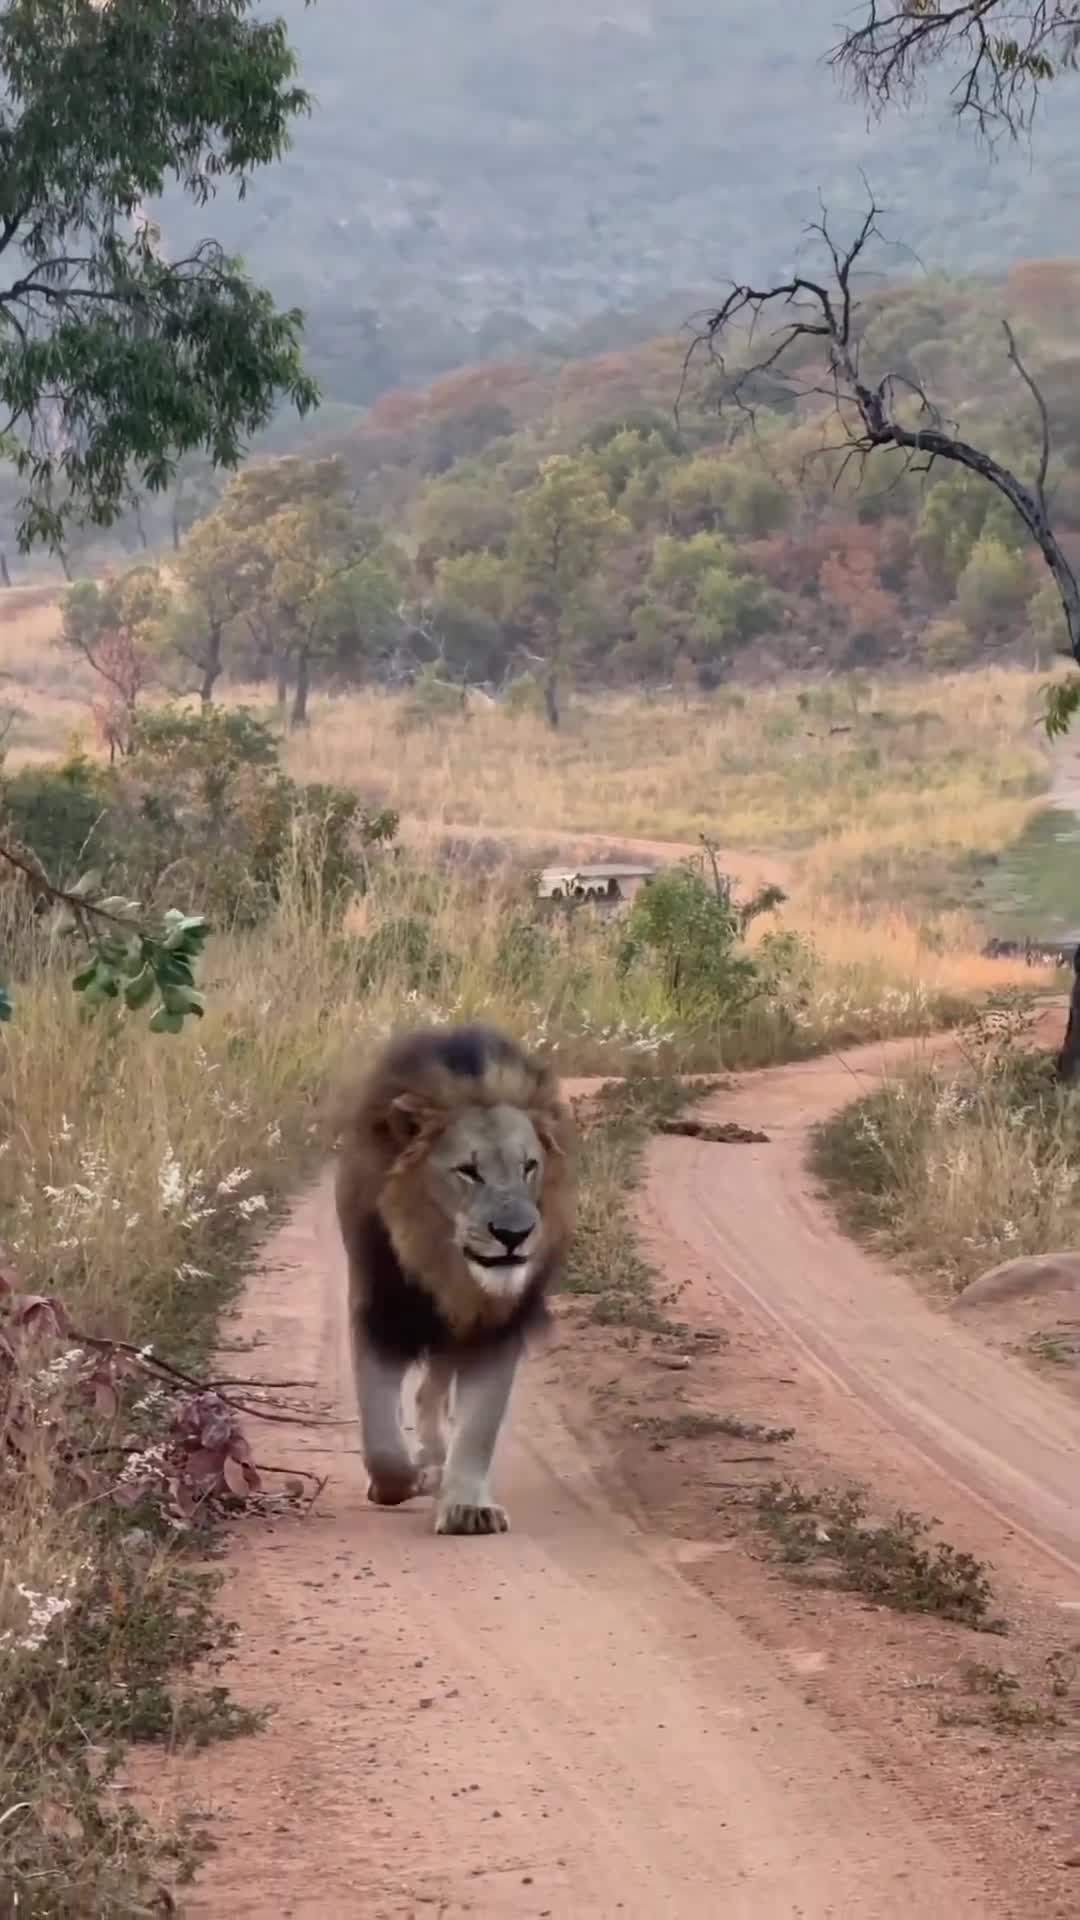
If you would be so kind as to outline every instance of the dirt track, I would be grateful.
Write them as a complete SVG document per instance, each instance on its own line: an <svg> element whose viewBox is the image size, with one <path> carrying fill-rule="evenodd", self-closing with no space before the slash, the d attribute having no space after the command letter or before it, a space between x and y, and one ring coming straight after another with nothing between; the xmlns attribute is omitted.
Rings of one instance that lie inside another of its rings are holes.
<svg viewBox="0 0 1080 1920"><path fill-rule="evenodd" d="M778 1657L725 1592L723 1546L662 1536L612 1496L611 1461L602 1442L582 1447L560 1409L574 1390L557 1354L536 1357L521 1382L496 1477L515 1529L501 1540L435 1540L427 1502L388 1513L368 1507L351 1428L330 1440L332 1483L312 1518L240 1535L229 1599L244 1632L231 1683L240 1697L278 1703L270 1729L242 1749L221 1746L184 1764L183 1788L209 1808L220 1849L181 1910L196 1916L443 1916L748 1920L867 1920L922 1912L994 1920L1076 1909L1017 1894L973 1833L891 1766L868 1763L867 1744L808 1697L809 1661ZM669 1138L655 1143L647 1200L654 1247L694 1313L724 1320L733 1302L808 1358L836 1450L851 1442L853 1472L876 1464L902 1481L910 1505L973 1493L999 1546L1003 1516L1043 1542L1047 1589L1080 1600L1080 1512L1071 1496L1080 1449L1080 1413L838 1237L809 1193L801 1165L807 1122L850 1097L885 1052L867 1054L753 1076L719 1106L770 1131L770 1145L725 1149ZM326 1402L352 1413L343 1362L341 1260L325 1186L308 1197L272 1244L243 1310L241 1332L266 1334L259 1370L318 1376ZM712 1555L712 1594L681 1570ZM592 1425L580 1404L571 1426L587 1436Z"/></svg>

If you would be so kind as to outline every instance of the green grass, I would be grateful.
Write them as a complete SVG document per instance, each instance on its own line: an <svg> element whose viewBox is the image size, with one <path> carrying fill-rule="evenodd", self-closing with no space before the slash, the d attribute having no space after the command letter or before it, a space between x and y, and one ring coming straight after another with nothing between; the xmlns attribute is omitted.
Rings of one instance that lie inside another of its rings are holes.
<svg viewBox="0 0 1080 1920"><path fill-rule="evenodd" d="M1005 938L1059 939L1075 934L1080 927L1080 816L1062 810L1044 809L1036 813L1018 839L998 856L983 860L981 874L969 897L992 933Z"/></svg>

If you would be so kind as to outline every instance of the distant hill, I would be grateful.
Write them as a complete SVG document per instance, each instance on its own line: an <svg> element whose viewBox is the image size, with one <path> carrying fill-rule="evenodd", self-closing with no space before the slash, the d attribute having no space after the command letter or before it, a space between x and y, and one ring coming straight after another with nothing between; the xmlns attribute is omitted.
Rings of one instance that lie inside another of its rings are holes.
<svg viewBox="0 0 1080 1920"><path fill-rule="evenodd" d="M667 322L733 274L767 274L791 262L821 194L839 217L862 204L861 168L889 210L899 272L910 273L913 256L949 271L997 271L1017 257L1072 252L1080 170L1080 81L1048 90L1033 152L999 148L996 158L949 122L944 100L870 130L822 64L849 4L844 0L529 0L276 0L268 3L286 18L315 107L285 162L259 178L245 202L223 197L207 209L165 205L165 240L181 246L210 231L245 254L258 277L309 314L309 354L331 401L362 406L386 388L477 359L522 351L542 332L563 336L585 326L575 348L628 344L614 316L651 309L635 336Z"/></svg>

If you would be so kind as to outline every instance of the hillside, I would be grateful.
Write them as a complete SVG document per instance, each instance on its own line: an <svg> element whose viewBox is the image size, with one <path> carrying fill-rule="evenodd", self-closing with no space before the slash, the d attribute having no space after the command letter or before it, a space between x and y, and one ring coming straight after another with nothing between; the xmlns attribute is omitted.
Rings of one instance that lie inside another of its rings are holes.
<svg viewBox="0 0 1080 1920"><path fill-rule="evenodd" d="M563 362L507 361L445 376L428 391L387 394L354 429L326 435L320 450L342 453L360 511L381 525L390 552L407 557L414 603L423 611L408 653L474 680L496 681L538 663L599 684L665 683L683 676L707 686L732 677L900 662L947 668L992 654L1047 661L1062 637L1055 594L1012 509L982 481L940 463L928 473L911 471L892 453L846 466L813 363L765 393L754 427L722 406L722 379L706 362L693 373L675 419L686 342L670 335L635 349ZM888 366L919 383L970 438L1025 473L1036 454L1036 410L1007 360L1000 318L1009 313L1047 398L1055 445L1051 477L1056 518L1068 550L1080 554L1080 413L1073 341L1080 318L1080 265L1035 262L1018 265L1002 285L937 278L869 293L860 317L862 366L872 377ZM353 658L362 672L400 671L400 645L368 632ZM564 549L556 564L543 548L553 537Z"/></svg>
<svg viewBox="0 0 1080 1920"><path fill-rule="evenodd" d="M724 401L731 372L695 359L684 382L685 337L668 334L626 350L565 360L533 355L451 372L425 389L396 389L352 424L319 421L288 457L251 462L218 492L190 493L172 552L168 496L143 518L150 551L133 548L132 613L124 613L125 582L105 624L136 632L147 559L166 549L164 629L151 614L141 643L172 658L168 684L195 687L203 674L269 681L303 719L310 692L324 686L413 683L429 717L459 707L463 683L555 708L577 688L667 686L708 691L726 682L897 666L942 670L996 658L1046 666L1065 639L1058 597L1014 510L983 480L940 461L927 472L886 451L858 464L845 458L823 368L811 358L759 387L753 422ZM1020 262L1002 283L930 277L871 290L857 311L860 363L871 382L888 370L929 395L970 440L1028 475L1037 459L1038 413L1006 353L1005 313L1046 398L1054 445L1048 485L1064 549L1080 563L1080 366L1073 347L1080 318L1080 262ZM819 723L847 732L858 694L811 696Z"/></svg>
<svg viewBox="0 0 1080 1920"><path fill-rule="evenodd" d="M244 203L221 197L207 210L169 204L162 212L167 243L176 248L212 231L246 255L255 274L308 313L309 355L332 403L363 404L389 386L424 379L464 361L519 351L536 336L589 326L577 349L623 344L613 318L655 307L651 325L665 324L730 275L765 274L790 261L821 194L840 213L861 197L861 168L888 209L902 272L913 258L952 271L998 271L1018 256L1060 252L1062 217L1080 188L1080 170L1072 130L1079 95L1067 82L1047 93L1034 154L1000 148L993 158L950 124L941 99L871 130L820 63L837 36L838 0L726 0L456 0L452 9L438 0L273 0L288 23L315 106L285 161L258 178Z"/></svg>

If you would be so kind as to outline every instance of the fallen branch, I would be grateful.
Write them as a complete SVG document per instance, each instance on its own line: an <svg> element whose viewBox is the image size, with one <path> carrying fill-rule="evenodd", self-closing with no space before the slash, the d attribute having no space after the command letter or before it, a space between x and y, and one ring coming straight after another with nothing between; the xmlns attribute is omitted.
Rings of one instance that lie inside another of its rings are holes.
<svg viewBox="0 0 1080 1920"><path fill-rule="evenodd" d="M128 1510L149 1501L174 1528L189 1528L227 1504L249 1504L262 1494L262 1474L281 1474L302 1493L305 1480L314 1484L306 1509L319 1497L326 1480L302 1467L259 1465L243 1430L240 1417L316 1428L350 1424L278 1401L255 1401L249 1395L307 1383L228 1380L206 1381L133 1343L85 1333L75 1325L60 1298L21 1291L11 1251L0 1245L0 1468L22 1472L43 1439L79 1497L106 1495ZM135 1420L154 1405L144 1394L140 1402L123 1388L149 1388L170 1403L170 1420L157 1435L129 1432L112 1443L81 1445L78 1408L100 1421ZM85 1462L113 1459L123 1462L103 1483L91 1481Z"/></svg>
<svg viewBox="0 0 1080 1920"><path fill-rule="evenodd" d="M744 1127L734 1122L712 1123L688 1118L676 1119L661 1119L658 1123L658 1131L667 1134L684 1136L722 1144L746 1143L759 1144L769 1142L769 1136L763 1131Z"/></svg>

